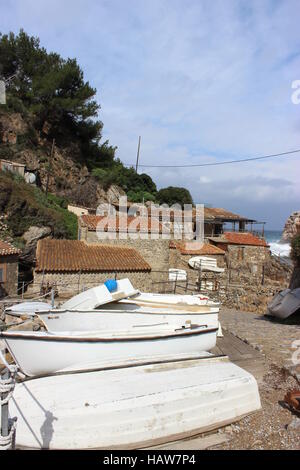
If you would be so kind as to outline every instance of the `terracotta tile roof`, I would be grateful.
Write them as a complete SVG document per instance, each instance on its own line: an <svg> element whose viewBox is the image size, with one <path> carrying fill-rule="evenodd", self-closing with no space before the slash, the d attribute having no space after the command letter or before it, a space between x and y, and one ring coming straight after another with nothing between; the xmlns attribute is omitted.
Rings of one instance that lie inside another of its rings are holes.
<svg viewBox="0 0 300 470"><path fill-rule="evenodd" d="M117 216L114 222L114 218L108 221L104 227L104 231L130 232L142 232L147 233L151 231L154 233L162 233L162 224L156 219L152 220L152 227L151 224L151 218L130 216L124 217L119 217ZM105 216L93 215L82 215L80 218L82 225L86 226L89 230L93 231L97 231L97 225L107 218ZM115 229L113 228L115 223Z"/></svg>
<svg viewBox="0 0 300 470"><path fill-rule="evenodd" d="M20 254L21 252L21 250L16 248L11 244L7 242L0 240L0 255L3 256L11 255L16 254Z"/></svg>
<svg viewBox="0 0 300 470"><path fill-rule="evenodd" d="M217 238L213 238L214 243L229 244L249 245L256 246L262 246L267 247L268 245L265 240L256 236L251 233L228 232L225 232L221 237Z"/></svg>
<svg viewBox="0 0 300 470"><path fill-rule="evenodd" d="M204 207L204 216L205 220L214 219L218 219L230 221L254 221L254 220L231 212L222 208L214 208Z"/></svg>
<svg viewBox="0 0 300 470"><path fill-rule="evenodd" d="M93 245L89 245L82 241L74 240L43 239L38 242L36 258L36 271L39 272L43 271L50 272L64 271L65 272L83 271L92 272L110 272L151 271L151 267L134 248L123 246L114 246L101 244Z"/></svg>
<svg viewBox="0 0 300 470"><path fill-rule="evenodd" d="M224 255L225 251L218 247L214 245L207 243L203 243L195 241L181 241L171 240L169 243L169 249L178 249L182 255Z"/></svg>
<svg viewBox="0 0 300 470"><path fill-rule="evenodd" d="M203 243L197 242L184 242L177 246L181 254L186 255L224 255L225 251L218 247L207 243L201 244Z"/></svg>

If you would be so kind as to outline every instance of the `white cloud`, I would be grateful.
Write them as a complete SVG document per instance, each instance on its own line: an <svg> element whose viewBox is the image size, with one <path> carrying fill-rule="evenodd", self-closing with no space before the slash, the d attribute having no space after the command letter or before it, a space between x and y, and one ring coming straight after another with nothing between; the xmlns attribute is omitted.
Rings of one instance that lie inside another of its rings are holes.
<svg viewBox="0 0 300 470"><path fill-rule="evenodd" d="M98 97L102 107L101 118L104 123L104 136L118 147L118 156L125 162L135 162L138 136L142 136L141 163L174 165L199 163L281 152L300 147L300 106L291 104L292 82L300 78L300 47L299 22L300 6L298 0L254 0L247 2L240 0L188 0L144 0L76 1L19 0L4 4L0 21L0 31L24 29L41 37L41 44L66 56L76 56L90 82L98 89ZM300 156L293 157L227 166L185 169L140 169L148 172L154 177L159 187L170 185L188 186L195 199L234 209L246 214L248 210L265 208L266 217L274 226L282 224L285 214L277 215L276 207L280 201L288 211L300 204ZM285 179L289 184L278 186L278 179Z"/></svg>

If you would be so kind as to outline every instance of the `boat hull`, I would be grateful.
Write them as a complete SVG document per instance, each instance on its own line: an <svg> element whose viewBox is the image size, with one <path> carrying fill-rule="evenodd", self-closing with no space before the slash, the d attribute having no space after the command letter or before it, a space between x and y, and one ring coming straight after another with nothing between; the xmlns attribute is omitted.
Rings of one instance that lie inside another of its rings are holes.
<svg viewBox="0 0 300 470"><path fill-rule="evenodd" d="M16 446L20 448L43 449L119 449L141 448L195 435L230 423L261 408L256 380L247 372L223 358L214 358L136 367L116 370L57 376L29 380L17 385L10 403L10 417L17 417Z"/></svg>
<svg viewBox="0 0 300 470"><path fill-rule="evenodd" d="M73 331L110 330L122 330L130 328L138 330L138 328L151 328L159 325L164 326L169 325L177 329L190 324L218 326L218 313L171 313L172 312L163 314L158 312L144 313L132 312L132 313L110 310L103 311L95 312L58 311L49 313L39 313L39 317L45 325L48 331L56 332L61 331Z"/></svg>
<svg viewBox="0 0 300 470"><path fill-rule="evenodd" d="M287 318L297 311L300 307L300 288L292 290L286 289L278 293L271 301L268 306L268 314L283 320Z"/></svg>
<svg viewBox="0 0 300 470"><path fill-rule="evenodd" d="M125 363L137 361L146 361L162 356L169 356L181 354L194 354L198 352L211 350L215 348L218 328L200 328L169 333L167 329L164 332L161 328L154 330L150 334L135 336L132 332L130 337L127 331L122 337L111 336L104 338L62 333L56 335L48 333L32 332L6 332L0 334L5 341L8 349L24 374L28 376L51 374L66 370L81 370L119 366Z"/></svg>

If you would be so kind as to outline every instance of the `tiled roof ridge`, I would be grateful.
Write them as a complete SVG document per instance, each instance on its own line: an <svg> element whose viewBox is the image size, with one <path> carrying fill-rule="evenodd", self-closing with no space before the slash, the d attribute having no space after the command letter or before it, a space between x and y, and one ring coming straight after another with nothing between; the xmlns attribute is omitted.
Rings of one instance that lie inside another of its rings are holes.
<svg viewBox="0 0 300 470"><path fill-rule="evenodd" d="M224 234L219 238L212 237L211 239L216 243L231 244L249 245L256 246L261 246L268 247L268 245L265 239L257 236L250 232L224 232Z"/></svg>
<svg viewBox="0 0 300 470"><path fill-rule="evenodd" d="M21 252L21 250L20 249L15 247L12 243L0 239L0 255L3 256L15 254L20 254Z"/></svg>
<svg viewBox="0 0 300 470"><path fill-rule="evenodd" d="M38 242L36 259L37 257L36 271L40 272L44 270L49 272L62 271L66 272L87 271L93 272L126 271L150 271L151 267L134 247L113 245L99 243L97 244L89 244L84 241L78 240L44 239Z"/></svg>

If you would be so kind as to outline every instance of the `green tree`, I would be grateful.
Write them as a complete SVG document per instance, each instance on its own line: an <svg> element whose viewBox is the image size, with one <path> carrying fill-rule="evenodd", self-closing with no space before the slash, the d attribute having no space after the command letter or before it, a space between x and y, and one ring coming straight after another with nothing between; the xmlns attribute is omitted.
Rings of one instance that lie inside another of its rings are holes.
<svg viewBox="0 0 300 470"><path fill-rule="evenodd" d="M55 53L49 53L41 46L38 38L30 37L22 29L18 35L11 33L3 35L0 32L0 76L7 81L7 108L24 113L29 113L34 116L36 128L41 131L47 122L49 138L55 137L58 143L72 139L79 141L83 158L89 162L98 161L111 162L114 157L115 148L108 145L108 141L99 146L103 124L97 117L100 107L95 99L96 89L92 88L88 82L84 80L83 72L75 59L64 59Z"/></svg>
<svg viewBox="0 0 300 470"><path fill-rule="evenodd" d="M177 203L178 204L182 205L187 204L193 204L193 202L192 197L190 193L186 188L176 187L168 186L170 187L164 188L163 188L157 192L156 198L159 203L162 204L164 203L169 205L170 206Z"/></svg>

